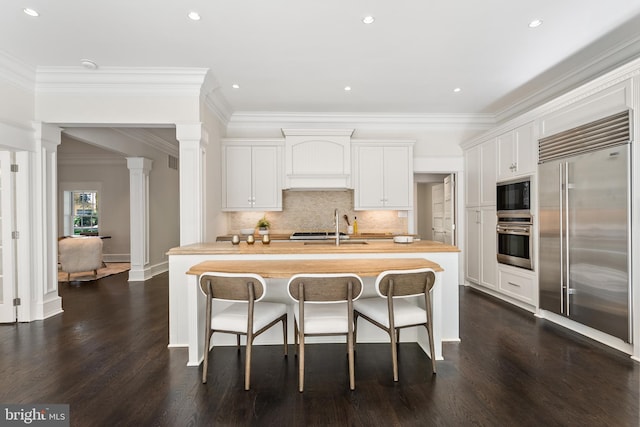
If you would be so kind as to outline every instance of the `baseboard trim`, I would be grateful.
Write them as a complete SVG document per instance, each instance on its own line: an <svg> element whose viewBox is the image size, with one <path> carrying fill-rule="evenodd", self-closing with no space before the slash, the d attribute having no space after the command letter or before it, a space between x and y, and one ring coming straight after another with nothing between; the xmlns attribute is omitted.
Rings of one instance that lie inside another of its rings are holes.
<svg viewBox="0 0 640 427"><path fill-rule="evenodd" d="M168 271L169 266L168 261L166 261L153 265L149 265L142 269L135 269L133 265L129 271L129 276L128 281L131 282L144 281L149 279L157 275Z"/></svg>

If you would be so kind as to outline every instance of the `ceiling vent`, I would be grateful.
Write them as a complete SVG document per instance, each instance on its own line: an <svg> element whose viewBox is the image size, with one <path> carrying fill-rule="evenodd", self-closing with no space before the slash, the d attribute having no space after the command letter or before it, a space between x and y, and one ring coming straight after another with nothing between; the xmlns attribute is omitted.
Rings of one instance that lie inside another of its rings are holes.
<svg viewBox="0 0 640 427"><path fill-rule="evenodd" d="M631 110L626 110L619 113L597 120L539 140L539 163L588 152L631 142Z"/></svg>
<svg viewBox="0 0 640 427"><path fill-rule="evenodd" d="M178 170L178 168L179 162L177 157L170 155L168 155L168 167L171 169Z"/></svg>

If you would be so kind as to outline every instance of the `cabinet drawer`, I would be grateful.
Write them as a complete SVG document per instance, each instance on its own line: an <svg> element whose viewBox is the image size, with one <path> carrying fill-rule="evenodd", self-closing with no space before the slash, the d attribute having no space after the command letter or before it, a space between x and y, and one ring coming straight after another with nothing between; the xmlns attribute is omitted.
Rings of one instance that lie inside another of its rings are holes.
<svg viewBox="0 0 640 427"><path fill-rule="evenodd" d="M500 269L499 272L499 287L500 291L509 296L531 304L535 303L534 302L535 288L534 277L517 274L513 273L513 272Z"/></svg>

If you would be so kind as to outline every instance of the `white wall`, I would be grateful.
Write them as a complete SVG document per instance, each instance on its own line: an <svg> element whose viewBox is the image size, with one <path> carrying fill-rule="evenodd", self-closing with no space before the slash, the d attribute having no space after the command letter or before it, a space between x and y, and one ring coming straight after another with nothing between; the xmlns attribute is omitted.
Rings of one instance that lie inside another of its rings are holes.
<svg viewBox="0 0 640 427"><path fill-rule="evenodd" d="M34 150L34 137L31 123L34 119L35 103L34 87L35 71L0 52L0 101L0 144L0 148L12 150Z"/></svg>

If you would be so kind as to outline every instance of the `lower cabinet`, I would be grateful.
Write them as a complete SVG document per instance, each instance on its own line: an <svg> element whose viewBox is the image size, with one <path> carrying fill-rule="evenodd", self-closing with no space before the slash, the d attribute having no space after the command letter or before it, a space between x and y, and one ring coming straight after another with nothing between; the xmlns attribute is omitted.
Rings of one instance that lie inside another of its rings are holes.
<svg viewBox="0 0 640 427"><path fill-rule="evenodd" d="M529 271L513 267L499 266L499 279L498 283L500 292L510 297L521 301L531 305L535 305L536 287L534 273Z"/></svg>
<svg viewBox="0 0 640 427"><path fill-rule="evenodd" d="M488 207L466 208L466 253L465 259L466 264L465 268L467 280L476 284L493 289L497 289L496 231L497 219L495 206L488 206Z"/></svg>
<svg viewBox="0 0 640 427"><path fill-rule="evenodd" d="M486 207L466 208L466 236L465 273L466 281L472 286L480 290L485 290L489 294L500 298L531 311L537 304L537 282L535 272L498 263L496 256L496 231L497 219L495 206Z"/></svg>

